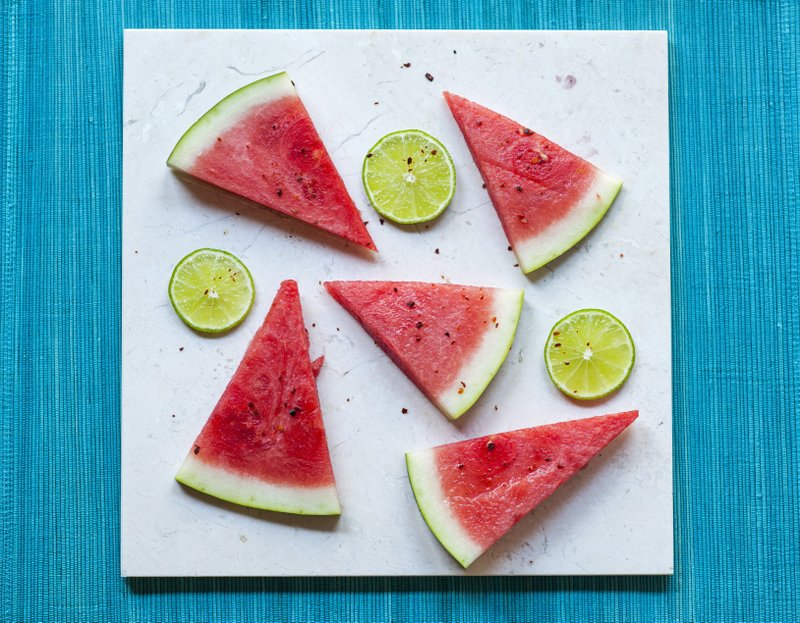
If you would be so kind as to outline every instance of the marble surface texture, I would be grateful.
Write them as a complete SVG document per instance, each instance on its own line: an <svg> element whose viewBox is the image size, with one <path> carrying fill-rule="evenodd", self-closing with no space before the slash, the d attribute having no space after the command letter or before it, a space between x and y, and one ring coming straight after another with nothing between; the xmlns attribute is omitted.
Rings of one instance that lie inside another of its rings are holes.
<svg viewBox="0 0 800 623"><path fill-rule="evenodd" d="M667 111L667 38L664 32L420 31L126 31L124 66L123 348L122 375L122 574L129 576L185 576L670 574L673 568L668 116ZM339 519L297 517L240 508L185 490L173 476L264 316L281 279L298 280L313 354L327 357L318 384L343 513ZM168 154L185 129L226 94L251 81L287 69L381 252L374 256L292 220L204 186L180 179L164 165ZM406 478L403 452L489 433L635 408L641 412L633 426L465 572L442 548L421 518ZM454 424L432 406L321 287L320 280L361 278L423 280L525 288L525 303L515 343L504 366L477 405ZM576 248L528 277L519 271L465 144L440 94L444 89L458 93L516 119L624 180L623 190L604 220ZM359 178L363 156L379 136L403 128L420 128L438 137L450 150L458 171L458 189L451 207L432 225L406 228L381 223L366 200ZM541 352L548 329L562 315L583 307L606 308L626 322L637 344L637 363L623 390L599 403L575 404L549 383ZM172 267L185 253L202 246L229 249L249 266L259 291L253 310L241 328L218 338L201 337L185 327L171 309L166 289Z"/></svg>

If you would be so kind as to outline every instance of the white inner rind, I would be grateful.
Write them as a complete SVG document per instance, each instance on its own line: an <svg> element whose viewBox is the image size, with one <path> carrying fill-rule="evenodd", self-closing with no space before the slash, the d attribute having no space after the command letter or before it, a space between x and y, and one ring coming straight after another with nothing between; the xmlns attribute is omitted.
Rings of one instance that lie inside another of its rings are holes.
<svg viewBox="0 0 800 623"><path fill-rule="evenodd" d="M176 476L176 480L194 489L221 499L248 507L305 515L340 515L341 511L335 486L311 487L292 486L269 483L255 477L235 473L203 462L190 453L184 461Z"/></svg>
<svg viewBox="0 0 800 623"><path fill-rule="evenodd" d="M297 97L295 88L287 73L283 72L248 84L227 96L207 112L193 125L185 133L176 145L167 162L169 166L190 173L196 159L228 129L241 121L254 106L264 105L288 96Z"/></svg>
<svg viewBox="0 0 800 623"><path fill-rule="evenodd" d="M409 478L420 511L425 521L433 533L445 549L465 568L481 555L484 550L464 529L447 502L442 488L434 448L406 453L406 462Z"/></svg>
<svg viewBox="0 0 800 623"><path fill-rule="evenodd" d="M539 268L562 254L573 246L595 227L611 206L622 185L622 181L606 174L598 169L591 185L566 216L538 234L521 242L512 243L512 247L523 272L527 273Z"/></svg>
<svg viewBox="0 0 800 623"><path fill-rule="evenodd" d="M456 419L465 413L478 399L494 377L506 358L513 342L521 312L524 294L524 290L508 289L492 289L493 303L488 319L495 317L496 321L485 333L477 349L461 367L452 386L447 388L433 399L438 408L451 419Z"/></svg>

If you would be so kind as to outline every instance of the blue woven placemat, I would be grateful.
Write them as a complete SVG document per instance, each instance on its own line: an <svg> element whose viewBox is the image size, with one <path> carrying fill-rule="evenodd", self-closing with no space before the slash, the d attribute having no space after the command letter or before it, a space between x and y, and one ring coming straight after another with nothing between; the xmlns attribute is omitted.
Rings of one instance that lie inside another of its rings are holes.
<svg viewBox="0 0 800 623"><path fill-rule="evenodd" d="M42 2L5 0L0 11L2 48L0 174L0 347L2 438L0 618L4 621L542 621L797 621L800 578L800 463L798 414L800 221L798 217L800 113L798 104L800 3L762 0L600 3L581 0L494 3L488 0L379 2L245 1ZM666 29L670 31L672 192L676 574L671 578L201 579L122 580L119 576L119 458L121 94L122 27L293 28L489 28Z"/></svg>

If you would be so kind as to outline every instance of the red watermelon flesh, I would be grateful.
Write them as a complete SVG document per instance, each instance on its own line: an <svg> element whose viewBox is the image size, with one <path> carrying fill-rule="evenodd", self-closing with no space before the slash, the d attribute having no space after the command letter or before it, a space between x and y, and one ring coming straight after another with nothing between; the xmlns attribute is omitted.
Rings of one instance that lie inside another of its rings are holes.
<svg viewBox="0 0 800 623"><path fill-rule="evenodd" d="M471 407L488 385L505 359L513 341L521 310L524 291L485 287L415 282L369 281L337 281L325 283L326 290L358 320L367 332L393 361L442 412L454 420Z"/></svg>
<svg viewBox="0 0 800 623"><path fill-rule="evenodd" d="M542 266L575 245L601 220L619 192L622 182L604 173L590 163L537 133L506 117L457 95L445 93L445 98L463 135L485 182L486 187L506 235L519 261L521 269L526 273Z"/></svg>
<svg viewBox="0 0 800 623"><path fill-rule="evenodd" d="M210 495L247 506L303 514L340 514L339 505L315 381L314 369L309 358L309 343L303 320L298 288L294 281L285 281L281 285L264 322L253 338L239 366L193 445L177 475L180 482Z"/></svg>
<svg viewBox="0 0 800 623"><path fill-rule="evenodd" d="M184 134L169 157L168 165L226 190L293 217L372 250L376 248L306 109L287 74L282 73L255 82L229 95L208 112Z"/></svg>
<svg viewBox="0 0 800 623"><path fill-rule="evenodd" d="M407 462L410 480L423 517L443 546L466 568L521 519L569 479L638 417L638 411L630 411L496 434L408 453Z"/></svg>

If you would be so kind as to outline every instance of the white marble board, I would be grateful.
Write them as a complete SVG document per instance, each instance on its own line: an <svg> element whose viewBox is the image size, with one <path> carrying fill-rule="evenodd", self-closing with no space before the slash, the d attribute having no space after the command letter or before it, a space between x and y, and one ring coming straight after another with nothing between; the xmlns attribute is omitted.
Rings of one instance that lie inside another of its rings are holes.
<svg viewBox="0 0 800 623"><path fill-rule="evenodd" d="M124 137L121 571L125 576L193 576L670 574L673 569L667 41L665 32L447 31L125 31ZM327 357L318 384L343 513L339 519L298 517L245 509L190 492L176 483L173 476L264 316L281 279L298 280L313 354ZM381 251L374 257L309 227L207 187L180 179L164 165L168 154L185 129L226 94L251 81L287 69ZM465 572L438 543L419 514L405 472L404 451L490 433L634 408L642 413L633 426ZM516 340L505 364L478 404L455 424L440 414L322 289L321 279L385 279L423 280L525 288L525 304ZM518 120L624 180L623 191L604 220L573 251L527 277L518 270L470 155L440 93L451 90ZM403 128L421 128L440 138L450 151L457 167L458 189L451 207L432 225L405 229L381 223L366 200L359 176L364 155L379 136ZM564 314L583 307L607 308L626 322L637 344L637 366L623 389L602 403L580 404L563 397L549 382L542 359L543 342L551 325ZM244 325L221 338L200 337L181 323L169 304L166 284L175 261L201 246L225 248L244 260L252 271L259 294Z"/></svg>

